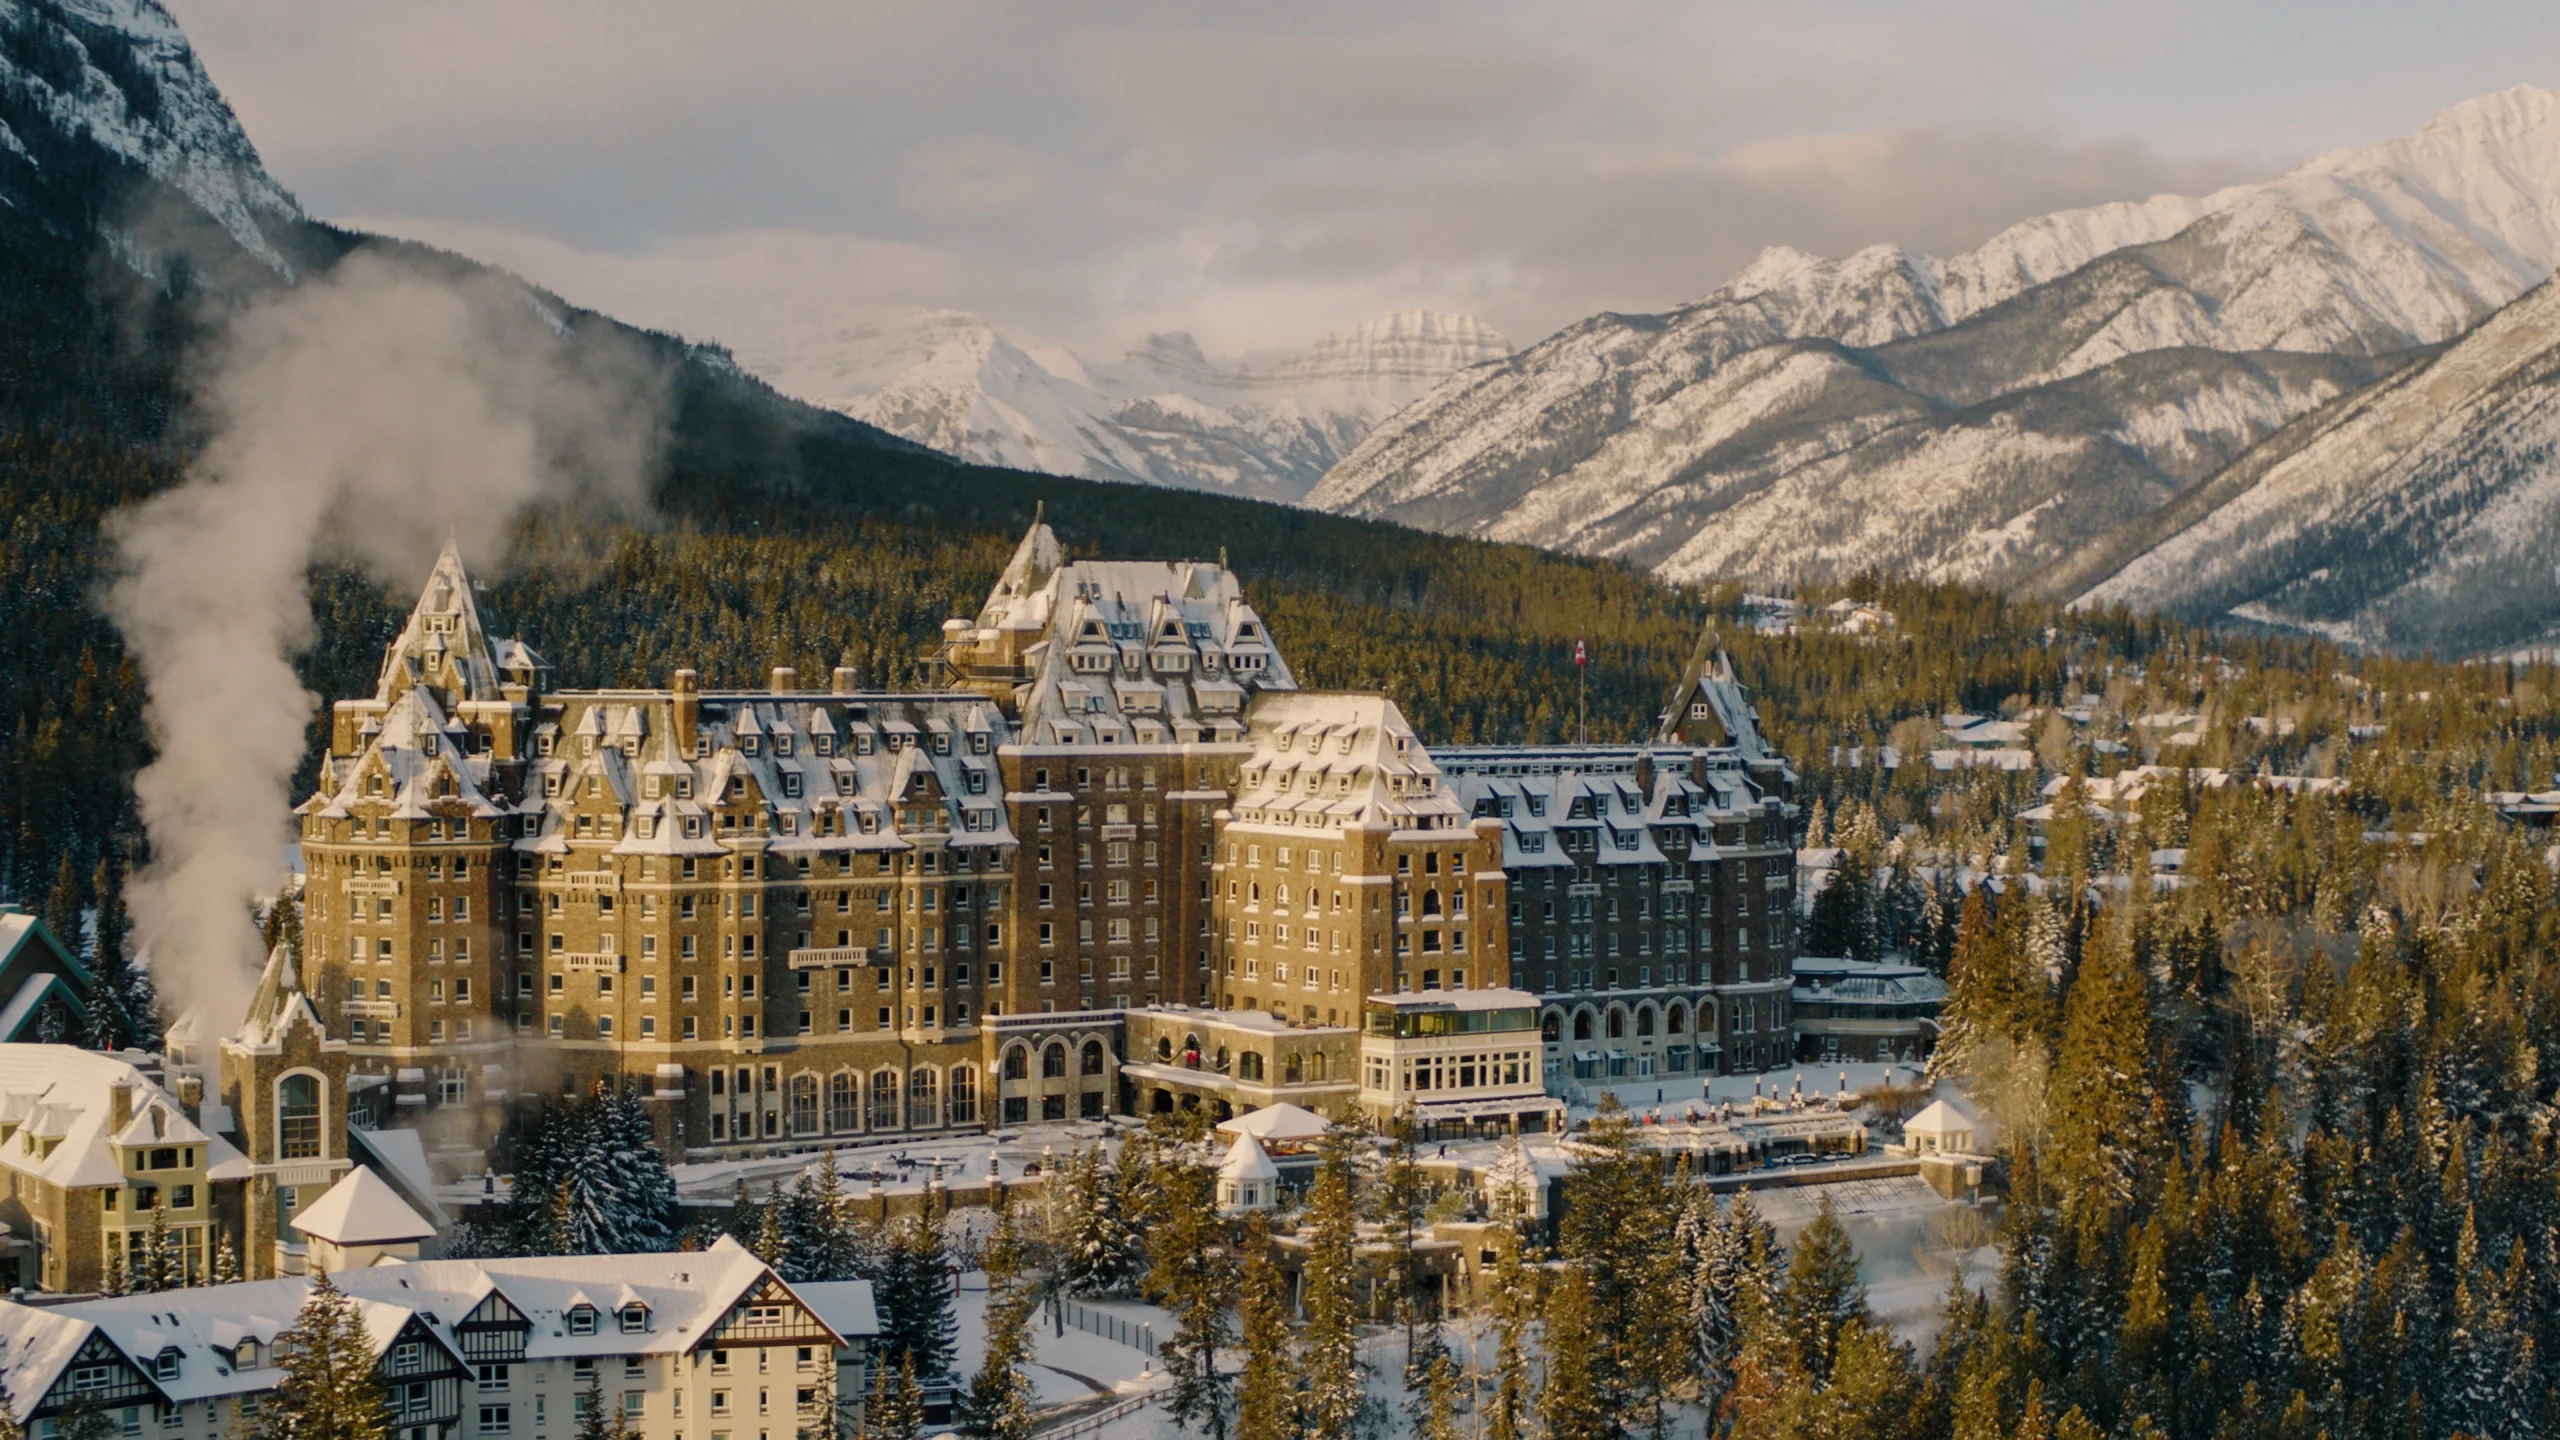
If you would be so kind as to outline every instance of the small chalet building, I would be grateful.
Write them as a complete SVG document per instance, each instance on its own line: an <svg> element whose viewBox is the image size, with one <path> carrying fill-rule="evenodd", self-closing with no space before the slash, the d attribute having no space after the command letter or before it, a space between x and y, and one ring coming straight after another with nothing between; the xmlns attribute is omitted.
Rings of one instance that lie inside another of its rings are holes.
<svg viewBox="0 0 2560 1440"><path fill-rule="evenodd" d="M0 1275L16 1286L74 1292L100 1290L119 1263L131 1274L136 1248L146 1243L155 1207L161 1210L191 1280L206 1275L220 1235L238 1235L252 1166L232 1143L199 1127L179 1101L128 1060L64 1045L0 1044L0 1223Z"/></svg>
<svg viewBox="0 0 2560 1440"><path fill-rule="evenodd" d="M879 1328L867 1283L794 1288L727 1237L705 1251L675 1254L381 1264L340 1274L335 1281L358 1305L399 1440L444 1440L457 1436L534 1440L571 1433L591 1382L645 1440L716 1434L795 1434L831 1402L856 1417L867 1386L864 1357ZM57 1416L85 1397L125 1433L174 1440L227 1440L279 1382L275 1338L293 1324L312 1282L284 1279L53 1304L0 1303L0 1367L18 1421L32 1437L52 1436Z"/></svg>

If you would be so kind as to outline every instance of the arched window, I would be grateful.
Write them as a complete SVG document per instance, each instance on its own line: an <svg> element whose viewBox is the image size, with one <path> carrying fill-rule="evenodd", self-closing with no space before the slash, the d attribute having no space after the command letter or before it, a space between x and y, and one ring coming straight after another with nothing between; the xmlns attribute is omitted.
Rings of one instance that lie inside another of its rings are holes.
<svg viewBox="0 0 2560 1440"><path fill-rule="evenodd" d="M1556 1043L1561 1040L1562 1030L1561 1015L1552 1010L1545 1013L1541 1022L1542 1039L1547 1043Z"/></svg>
<svg viewBox="0 0 2560 1440"><path fill-rule="evenodd" d="M1283 1082L1292 1086L1303 1082L1303 1057L1299 1054L1293 1053L1286 1057L1283 1069Z"/></svg>
<svg viewBox="0 0 2560 1440"><path fill-rule="evenodd" d="M875 1132L898 1129L899 1096L901 1085L899 1073L892 1069L881 1069L872 1075L869 1088L868 1127Z"/></svg>
<svg viewBox="0 0 2560 1440"><path fill-rule="evenodd" d="M319 1080L314 1076L298 1073L283 1077L278 1086L278 1158L283 1159L318 1158L321 1154L321 1102Z"/></svg>
<svg viewBox="0 0 2560 1440"><path fill-rule="evenodd" d="M1576 1011L1574 1019L1573 1038L1578 1041L1586 1041L1593 1038L1593 1016L1588 1009Z"/></svg>
<svg viewBox="0 0 2560 1440"><path fill-rule="evenodd" d="M1427 890L1423 893L1421 914L1425 917L1436 917L1442 915L1442 908L1440 892L1436 888Z"/></svg>
<svg viewBox="0 0 2560 1440"><path fill-rule="evenodd" d="M819 1099L818 1084L815 1075L804 1073L793 1076L790 1081L789 1102L791 1132L795 1135L812 1135L819 1132Z"/></svg>
<svg viewBox="0 0 2560 1440"><path fill-rule="evenodd" d="M1668 1007L1665 1013L1665 1029L1668 1034L1677 1035L1685 1033L1687 1029L1687 1012L1684 1006L1674 1003Z"/></svg>
<svg viewBox="0 0 2560 1440"><path fill-rule="evenodd" d="M928 1066L920 1066L910 1072L908 1088L908 1120L911 1128L937 1128L941 1122L938 1092L938 1070Z"/></svg>
<svg viewBox="0 0 2560 1440"><path fill-rule="evenodd" d="M1626 1016L1624 1010L1612 1005L1606 1015L1606 1032L1609 1039L1624 1038L1626 1027Z"/></svg>
<svg viewBox="0 0 2560 1440"><path fill-rule="evenodd" d="M951 1067L949 1088L949 1122L954 1125L968 1125L977 1123L977 1085L975 1067L965 1063Z"/></svg>
<svg viewBox="0 0 2560 1440"><path fill-rule="evenodd" d="M1223 1045L1216 1048L1214 1059L1214 1070L1221 1075L1229 1073L1231 1064L1229 1048Z"/></svg>
<svg viewBox="0 0 2560 1440"><path fill-rule="evenodd" d="M1306 1060L1305 1079L1307 1083L1323 1083L1327 1078L1327 1062L1324 1053L1318 1052L1307 1055Z"/></svg>
<svg viewBox="0 0 2560 1440"><path fill-rule="evenodd" d="M840 1132L859 1130L860 1116L858 1102L858 1079L852 1071L839 1071L829 1078L829 1128Z"/></svg>
<svg viewBox="0 0 2560 1440"><path fill-rule="evenodd" d="M1173 1046L1169 1037L1160 1037L1157 1042L1156 1051L1157 1060L1161 1063L1169 1063L1173 1058Z"/></svg>
<svg viewBox="0 0 2560 1440"><path fill-rule="evenodd" d="M1087 1040L1081 1049L1081 1074L1088 1076L1100 1076L1106 1072L1106 1058L1104 1048L1098 1040Z"/></svg>
<svg viewBox="0 0 2560 1440"><path fill-rule="evenodd" d="M1021 1080L1028 1077L1028 1051L1024 1046L1016 1045L1006 1049L1003 1061L1003 1078L1010 1080Z"/></svg>
<svg viewBox="0 0 2560 1440"><path fill-rule="evenodd" d="M1645 1005L1638 1008L1635 1015L1635 1032L1638 1037L1651 1037L1655 1030L1655 1014L1651 1006Z"/></svg>
<svg viewBox="0 0 2560 1440"><path fill-rule="evenodd" d="M1052 1042L1043 1050L1042 1065L1043 1078L1061 1078L1067 1075L1067 1051L1062 1043Z"/></svg>
<svg viewBox="0 0 2560 1440"><path fill-rule="evenodd" d="M1238 1061L1238 1077L1243 1080L1256 1081L1263 1080L1265 1073L1265 1058L1260 1052L1246 1051L1239 1054Z"/></svg>

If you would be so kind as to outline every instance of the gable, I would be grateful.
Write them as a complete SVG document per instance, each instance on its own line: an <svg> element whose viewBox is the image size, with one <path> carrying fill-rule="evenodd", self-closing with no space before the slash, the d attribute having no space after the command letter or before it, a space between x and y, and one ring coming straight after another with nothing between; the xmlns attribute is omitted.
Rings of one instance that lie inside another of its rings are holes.
<svg viewBox="0 0 2560 1440"><path fill-rule="evenodd" d="M706 1333L695 1349L731 1345L802 1343L824 1340L833 1343L838 1339L789 1288L768 1274L736 1301Z"/></svg>
<svg viewBox="0 0 2560 1440"><path fill-rule="evenodd" d="M65 1364L30 1414L37 1415L56 1413L81 1398L106 1407L160 1398L157 1388L102 1331L93 1331Z"/></svg>

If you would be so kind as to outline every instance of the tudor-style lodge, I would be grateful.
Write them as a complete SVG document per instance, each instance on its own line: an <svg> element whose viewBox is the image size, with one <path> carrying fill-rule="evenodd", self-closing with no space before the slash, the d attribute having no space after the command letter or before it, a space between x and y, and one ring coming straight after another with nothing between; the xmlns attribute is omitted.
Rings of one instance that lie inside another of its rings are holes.
<svg viewBox="0 0 2560 1440"><path fill-rule="evenodd" d="M678 667L663 690L563 690L529 644L488 634L458 556L441 556L368 697L337 704L313 793L297 812L304 875L301 965L283 981L312 1012L356 1129L416 1125L447 1156L476 1155L511 1101L621 1085L650 1101L671 1157L702 1157L1202 1104L1222 1111L1289 1099L1326 1113L1412 1111L1445 1132L1548 1122L1551 1085L1771 1068L1791 1061L1793 773L1766 748L1731 668L1709 654L1689 671L1652 744L1428 750L1388 696L1302 690L1232 573L1207 562L1065 561L1049 528L1035 522L976 618L945 622L939 691L867 691L841 668L820 688L781 667L762 690L712 690ZM301 1175L326 1158L259 1155L250 1161Z"/></svg>
<svg viewBox="0 0 2560 1440"><path fill-rule="evenodd" d="M832 1405L858 1416L877 1319L867 1281L790 1285L733 1239L723 1237L707 1250L685 1253L502 1260L434 1260L343 1270L334 1281L355 1302L385 1398L389 1431L404 1440L459 1436L534 1440L571 1433L591 1386L642 1440L697 1436L800 1434ZM17 1418L31 1437L54 1436L75 1408L102 1412L113 1433L210 1440L245 1434L281 1376L277 1340L295 1321L312 1283L307 1277L52 1303L0 1303L0 1369Z"/></svg>

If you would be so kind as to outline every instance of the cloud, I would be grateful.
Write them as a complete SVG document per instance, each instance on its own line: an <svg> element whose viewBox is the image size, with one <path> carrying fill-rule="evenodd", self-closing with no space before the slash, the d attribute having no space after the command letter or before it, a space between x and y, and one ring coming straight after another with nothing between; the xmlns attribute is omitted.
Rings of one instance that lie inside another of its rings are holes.
<svg viewBox="0 0 2560 1440"><path fill-rule="evenodd" d="M1247 0L1211 7L1150 0L1039 7L970 0L917 8L887 0L767 0L746 12L659 0L176 1L278 173L320 214L387 217L521 253L554 241L531 274L572 294L638 292L633 318L706 314L736 342L768 322L719 311L715 297L801 286L804 312L900 303L974 309L1017 338L1107 352L1149 330L1183 327L1228 350L1296 342L1393 306L1468 307L1523 340L1601 308L1658 308L1708 291L1767 243L1838 253L1883 240L1948 252L2044 210L2271 173L2304 150L2297 114L2352 94L2366 133L2327 131L2326 143L2359 143L2408 128L2442 103L2511 82L2519 36L2560 34L2506 0L2448 0L2498 18L2410 78L2405 29L2284 0L2245 18L2183 0L2135 15L1995 0L1779 6L1724 0L1669 7L1646 0ZM2302 28L2321 34L2315 59L2275 42Z"/></svg>

